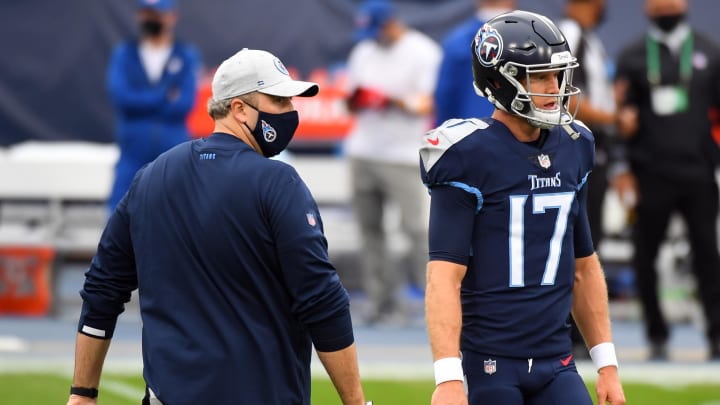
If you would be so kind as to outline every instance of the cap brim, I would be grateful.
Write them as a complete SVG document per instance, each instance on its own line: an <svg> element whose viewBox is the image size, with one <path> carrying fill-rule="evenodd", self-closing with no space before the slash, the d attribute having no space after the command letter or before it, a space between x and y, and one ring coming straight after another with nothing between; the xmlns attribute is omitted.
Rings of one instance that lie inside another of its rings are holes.
<svg viewBox="0 0 720 405"><path fill-rule="evenodd" d="M305 97L311 97L316 95L319 91L319 87L317 83L311 82L291 80L292 81L286 81L270 86L262 88L256 91L266 94L283 97L292 97L296 96Z"/></svg>

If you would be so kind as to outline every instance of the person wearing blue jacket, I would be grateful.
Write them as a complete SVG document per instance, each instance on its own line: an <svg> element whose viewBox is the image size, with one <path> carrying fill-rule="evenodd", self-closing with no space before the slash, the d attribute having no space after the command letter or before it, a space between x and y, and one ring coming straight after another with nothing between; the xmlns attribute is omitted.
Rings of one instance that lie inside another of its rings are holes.
<svg viewBox="0 0 720 405"><path fill-rule="evenodd" d="M134 290L138 288L142 331L143 376L147 386L144 404L261 404L265 405L310 404L310 364L313 345L344 405L363 405L364 397L360 381L348 295L328 257L328 248L318 207L304 182L291 165L271 159L288 145L300 121L291 98L295 96L308 97L318 94L318 84L293 80L281 61L267 51L243 49L223 62L214 75L208 111L215 123L214 133L206 138L189 141L174 147L138 171L133 183L110 217L88 271L81 294L83 301L78 327L74 375L69 404L91 403L97 397L102 367L119 316Z"/></svg>
<svg viewBox="0 0 720 405"><path fill-rule="evenodd" d="M138 169L172 147L189 139L186 121L195 101L200 61L199 52L190 44L175 40L174 29L178 17L173 0L138 0L138 19L140 26L140 38L135 38L122 42L114 49L108 71L108 90L115 110L116 124L115 134L120 153L115 169L115 178L108 201L110 213L125 193Z"/></svg>
<svg viewBox="0 0 720 405"><path fill-rule="evenodd" d="M472 60L468 50L477 32L484 22L497 15L511 10L515 4L515 0L477 0L477 14L453 29L447 34L442 43L443 58L440 67L434 97L436 123L439 125L450 118L490 117L494 109L493 105L485 98L477 95L472 85L473 81L472 71L470 68Z"/></svg>

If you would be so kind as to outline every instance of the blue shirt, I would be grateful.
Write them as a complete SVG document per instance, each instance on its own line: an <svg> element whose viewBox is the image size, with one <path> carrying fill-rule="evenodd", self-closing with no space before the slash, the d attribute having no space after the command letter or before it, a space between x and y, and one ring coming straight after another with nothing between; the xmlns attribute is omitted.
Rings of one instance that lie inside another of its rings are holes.
<svg viewBox="0 0 720 405"><path fill-rule="evenodd" d="M561 126L548 130L543 146L520 143L503 124L492 119L482 120L452 120L426 135L421 151L423 180L431 189L430 258L467 265L467 272L462 283L461 296L463 319L461 346L463 350L505 357L529 358L554 356L569 352L571 345L567 321L571 306L576 258L589 256L593 251L585 207L585 183L593 165L594 151L592 134L583 125L573 124L568 129L577 134L574 140Z"/></svg>
<svg viewBox="0 0 720 405"><path fill-rule="evenodd" d="M435 104L436 122L439 124L449 119L454 118L489 117L494 110L494 106L485 98L477 95L473 87L472 60L471 45L477 32L484 22L474 17L450 32L442 42L443 58L440 68L434 96Z"/></svg>
<svg viewBox="0 0 720 405"><path fill-rule="evenodd" d="M186 142L168 151L137 173L133 184L107 223L81 293L84 301L78 331L99 338L111 338L117 317L134 289L139 286L145 382L166 404L193 403L310 404L311 342L320 351L337 351L353 343L348 296L328 258L321 218L314 199L294 169L285 163L264 158L239 139L218 132L208 138Z"/></svg>

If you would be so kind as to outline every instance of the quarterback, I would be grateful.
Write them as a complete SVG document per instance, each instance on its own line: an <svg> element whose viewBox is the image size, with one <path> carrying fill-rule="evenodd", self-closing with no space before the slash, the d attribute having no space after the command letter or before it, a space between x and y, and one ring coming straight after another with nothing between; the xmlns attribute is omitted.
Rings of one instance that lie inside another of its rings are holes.
<svg viewBox="0 0 720 405"><path fill-rule="evenodd" d="M594 140L591 132L568 111L568 100L581 92L572 85L572 71L578 66L561 31L547 17L523 11L515 11L492 18L479 30L471 46L475 90L496 106L491 117L479 119L451 119L426 134L421 152L421 175L431 194L428 278L426 297L427 325L434 359L436 387L431 404L592 404L591 398L575 366L567 319L571 311L579 326L599 374L597 384L598 403L625 404L625 400L618 373L608 313L607 290L602 269L592 244L585 205L588 179L594 165Z"/></svg>

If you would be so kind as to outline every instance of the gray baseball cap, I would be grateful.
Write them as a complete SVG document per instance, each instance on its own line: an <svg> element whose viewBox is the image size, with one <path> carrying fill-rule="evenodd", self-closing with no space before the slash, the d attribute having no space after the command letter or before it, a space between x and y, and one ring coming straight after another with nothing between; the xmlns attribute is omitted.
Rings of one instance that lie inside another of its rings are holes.
<svg viewBox="0 0 720 405"><path fill-rule="evenodd" d="M255 91L266 94L284 97L291 97L295 96L308 97L314 96L320 91L317 83L293 80L282 62L275 56L267 51L244 48L221 63L214 75L212 82L212 100L222 100L238 96Z"/></svg>

